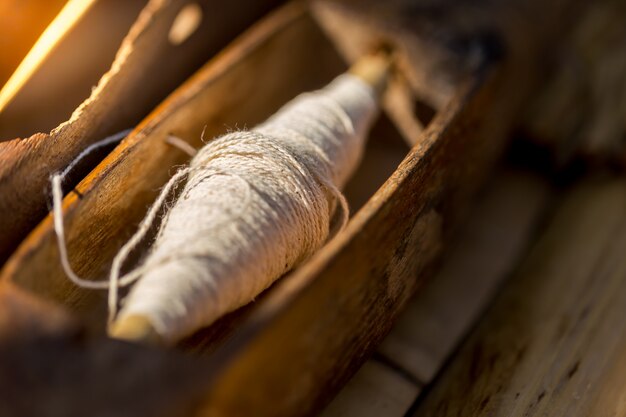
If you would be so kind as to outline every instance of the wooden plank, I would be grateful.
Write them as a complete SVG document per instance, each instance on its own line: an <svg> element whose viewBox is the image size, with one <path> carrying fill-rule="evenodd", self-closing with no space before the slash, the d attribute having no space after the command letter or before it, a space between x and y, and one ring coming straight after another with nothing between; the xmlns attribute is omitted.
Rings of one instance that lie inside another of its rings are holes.
<svg viewBox="0 0 626 417"><path fill-rule="evenodd" d="M591 180L579 186L567 196L547 229L511 282L505 289L480 325L473 333L417 409L415 416L569 416L603 416L624 415L624 381L626 358L626 323L624 316L626 301L626 179L609 177Z"/></svg>
<svg viewBox="0 0 626 417"><path fill-rule="evenodd" d="M382 363L375 360L369 360L359 370L336 397L320 415L322 417L400 417L404 415L411 405L418 394L420 389L418 385L404 377Z"/></svg>
<svg viewBox="0 0 626 417"><path fill-rule="evenodd" d="M168 39L169 30L181 7L191 0L160 1L153 0L144 9L122 45L116 59L108 73L104 75L88 99L75 111L70 119L48 134L38 133L26 138L0 142L0 262L4 262L20 242L47 214L48 182L51 174L64 168L88 145L111 134L133 127L164 98L208 59L219 51L232 39L260 17L278 4L281 0L271 0L252 2L230 2L219 5L212 0L197 1L209 14L187 42L180 45L172 45ZM146 73L158 78L146 83ZM68 181L74 185L81 177Z"/></svg>
<svg viewBox="0 0 626 417"><path fill-rule="evenodd" d="M527 249L547 208L550 190L548 183L533 173L504 167L481 196L469 216L468 223L460 231L449 251L445 255L441 268L420 290L379 348L379 352L424 384L429 383L454 349L482 313L503 281L509 276Z"/></svg>

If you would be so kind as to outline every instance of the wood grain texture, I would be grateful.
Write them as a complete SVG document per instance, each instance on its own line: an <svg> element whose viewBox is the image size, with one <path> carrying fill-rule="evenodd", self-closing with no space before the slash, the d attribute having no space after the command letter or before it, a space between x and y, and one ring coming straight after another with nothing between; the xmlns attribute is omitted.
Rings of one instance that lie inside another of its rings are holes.
<svg viewBox="0 0 626 417"><path fill-rule="evenodd" d="M38 133L28 138L12 140L0 143L0 256L0 262L6 259L30 230L45 216L49 175L68 165L86 146L109 135L134 126L167 95L209 58L219 51L224 45L279 2L270 0L248 3L243 8L239 2L217 3L210 0L198 1L212 18L206 19L188 41L178 46L171 45L167 39L169 29L179 10L188 0L153 0L144 9L122 45L110 71L104 75L90 97L74 112L70 120L60 125L49 134Z"/></svg>
<svg viewBox="0 0 626 417"><path fill-rule="evenodd" d="M483 312L504 280L510 276L528 249L549 206L550 187L545 179L529 172L508 168L504 168L481 194L465 225L460 230L449 250L445 253L440 270L421 288L378 349L380 353L423 384L431 382L446 360Z"/></svg>
<svg viewBox="0 0 626 417"><path fill-rule="evenodd" d="M623 259L626 248L626 181L622 178L609 178L590 180L579 186L568 195L544 233L510 283L504 290L479 326L472 334L420 405L414 416L567 416L619 416L625 413L624 381L626 342L626 323L624 316L626 301L626 264Z"/></svg>
<svg viewBox="0 0 626 417"><path fill-rule="evenodd" d="M70 316L66 311L31 294L8 282L1 282L0 287L0 345L5 345L11 343L18 343L29 342L46 335L63 335L67 336L79 330L79 323Z"/></svg>
<svg viewBox="0 0 626 417"><path fill-rule="evenodd" d="M537 228L549 206L549 186L546 180L528 171L503 167L477 198L477 202L469 214L467 224L463 225L455 236L449 250L445 251L439 271L424 284L401 315L372 358L368 360L332 401L322 414L326 416L341 415L345 416L376 415L388 417L401 417L406 414L419 392L418 387L431 383L436 374L487 306L496 290L515 268L538 232ZM415 388L410 393L405 388L408 383Z"/></svg>

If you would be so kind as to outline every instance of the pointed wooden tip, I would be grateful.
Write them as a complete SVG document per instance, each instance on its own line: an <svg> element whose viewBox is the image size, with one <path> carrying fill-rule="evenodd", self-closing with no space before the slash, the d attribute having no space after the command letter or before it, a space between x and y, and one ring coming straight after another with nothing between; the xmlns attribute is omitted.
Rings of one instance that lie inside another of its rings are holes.
<svg viewBox="0 0 626 417"><path fill-rule="evenodd" d="M387 85L392 69L392 58L390 53L384 49L375 53L362 57L350 68L349 73L358 77L374 88L378 96L382 95Z"/></svg>
<svg viewBox="0 0 626 417"><path fill-rule="evenodd" d="M123 317L116 321L109 327L108 332L109 336L116 339L153 346L163 346L164 342L162 338L156 330L149 318L139 315L132 315L127 317Z"/></svg>

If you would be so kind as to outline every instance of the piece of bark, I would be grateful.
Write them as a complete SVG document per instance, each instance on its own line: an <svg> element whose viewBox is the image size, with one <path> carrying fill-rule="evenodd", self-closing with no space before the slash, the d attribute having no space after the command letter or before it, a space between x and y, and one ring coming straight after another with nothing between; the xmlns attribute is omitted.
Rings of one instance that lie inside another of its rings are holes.
<svg viewBox="0 0 626 417"><path fill-rule="evenodd" d="M569 194L514 278L505 288L491 309L432 387L417 409L415 416L542 416L605 416L622 415L624 410L623 392L626 358L626 323L624 316L626 301L626 264L623 259L626 248L626 179L610 177L586 181Z"/></svg>
<svg viewBox="0 0 626 417"><path fill-rule="evenodd" d="M199 1L207 16L189 39L180 45L172 45L168 39L168 32L181 7L191 0L152 0L144 9L122 45L110 70L102 78L90 97L73 113L71 118L48 134L38 133L28 138L0 142L0 262L4 261L26 235L46 214L49 176L56 171L62 170L88 145L111 134L133 127L168 94L207 60L244 29L281 1L279 0L222 3L209 0Z"/></svg>

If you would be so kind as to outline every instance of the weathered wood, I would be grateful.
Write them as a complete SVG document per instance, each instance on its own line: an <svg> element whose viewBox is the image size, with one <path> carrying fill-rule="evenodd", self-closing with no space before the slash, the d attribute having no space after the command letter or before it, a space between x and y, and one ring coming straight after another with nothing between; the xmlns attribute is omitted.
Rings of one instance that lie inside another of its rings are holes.
<svg viewBox="0 0 626 417"><path fill-rule="evenodd" d="M445 255L441 268L418 292L379 349L380 353L424 384L430 383L445 361L483 312L504 280L512 273L538 232L537 228L548 208L550 188L546 180L528 172L509 169L500 172L469 214L468 223L462 227L451 248Z"/></svg>
<svg viewBox="0 0 626 417"><path fill-rule="evenodd" d="M421 287L381 344L376 353L363 367L375 368L375 375L382 374L381 378L375 379L373 372L359 370L325 410L323 415L359 416L366 412L387 417L403 417L419 394L417 387L431 383L435 374L443 365L445 360L458 345L490 301L495 290L513 270L538 232L537 228L549 205L549 187L546 180L524 170L502 168L479 196L477 203L468 216L468 223L460 228L449 250L444 253L441 269ZM405 388L408 380L416 387L410 394ZM380 407L391 404L383 411Z"/></svg>
<svg viewBox="0 0 626 417"><path fill-rule="evenodd" d="M0 261L6 259L30 230L45 216L49 174L64 168L88 145L109 135L134 126L168 94L227 43L281 0L245 2L246 8L239 2L216 3L211 0L198 1L209 14L189 40L181 45L172 45L167 38L169 29L179 10L189 0L154 1L148 4L126 38L110 71L104 75L90 97L74 112L71 119L52 131L50 135L38 133L28 138L0 142ZM146 82L146 74L159 77L153 81Z"/></svg>
<svg viewBox="0 0 626 417"><path fill-rule="evenodd" d="M0 345L28 341L47 335L67 335L79 330L79 324L69 316L64 310L42 300L8 282L0 282Z"/></svg>
<svg viewBox="0 0 626 417"><path fill-rule="evenodd" d="M205 367L197 361L178 353L152 350L105 339L89 339L79 334L69 336L58 333L53 334L39 334L29 343L14 339L0 343L0 416L85 416L104 417L112 415L126 417L148 416L155 417L172 417L191 414L202 392Z"/></svg>
<svg viewBox="0 0 626 417"><path fill-rule="evenodd" d="M626 323L624 319L626 300L626 265L624 258L626 247L626 180L622 177L590 180L579 186L567 196L541 238L479 326L463 346L420 405L415 416L558 416L615 416L624 414L624 381L626 358Z"/></svg>
<svg viewBox="0 0 626 417"><path fill-rule="evenodd" d="M233 337L211 355L206 362L198 360L192 370L182 365L177 373L177 387L170 404L163 394L159 396L160 415L170 415L172 403L181 409L201 401L200 415L292 415L307 410L313 414L354 371L387 331L394 318L417 284L417 280L440 251L443 229L442 219L461 206L443 204L442 198L461 197L458 193L440 193L441 185L462 179L467 188L453 188L467 193L486 172L487 161L493 160L499 148L486 138L499 144L507 124L493 126L493 120L484 118L484 108L495 96L492 89L499 78L492 76L470 84L444 112L438 115L426 131L423 145L414 148L398 169L376 194L354 217L348 228L298 271L286 277L271 290L239 327ZM24 366L22 352L36 351L39 358L48 357L60 366L71 351L86 373L65 375L84 382L72 390L71 395L57 395L56 400L62 410L84 410L88 385L90 374L99 381L114 380L108 368L119 369L114 358L137 365L124 371L128 381L137 381L150 369L151 380L163 380L151 389L164 389L167 372L178 361L175 356L152 355L137 347L116 345L113 357L109 343L76 346L75 340L57 342L54 350L25 347L5 352L4 357L18 368ZM122 401L105 401L112 391L89 392L89 403L97 401L99 413L127 407ZM42 390L42 381L18 379L15 386L23 389ZM190 383L203 391L189 390L186 397L177 390ZM62 386L64 373L48 370ZM481 134L481 142L461 140ZM487 127L494 130L492 136L482 136ZM152 404L144 403L145 410L153 410ZM463 161L473 161L469 171ZM93 358L102 358L98 364L92 364Z"/></svg>

